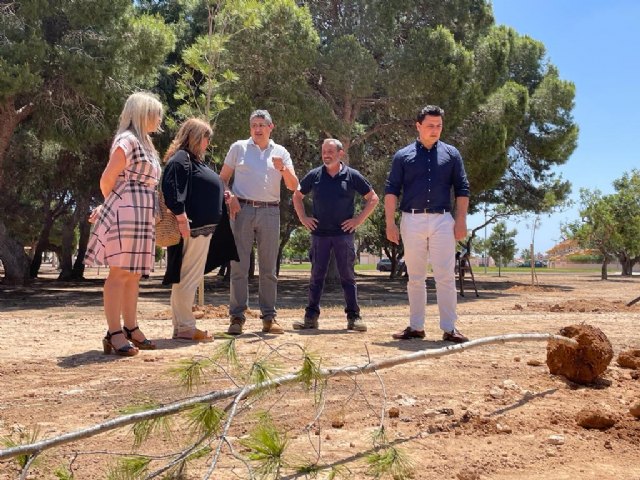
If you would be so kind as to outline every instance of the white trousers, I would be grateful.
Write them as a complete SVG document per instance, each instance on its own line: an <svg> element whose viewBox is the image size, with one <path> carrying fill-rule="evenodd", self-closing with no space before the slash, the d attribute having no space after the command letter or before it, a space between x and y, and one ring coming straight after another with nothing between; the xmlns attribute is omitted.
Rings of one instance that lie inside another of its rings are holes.
<svg viewBox="0 0 640 480"><path fill-rule="evenodd" d="M182 263L180 273L180 282L172 285L170 304L171 304L174 333L179 333L191 331L196 328L196 321L192 309L194 303L196 290L204 273L204 269L211 238L211 234L206 236L188 237L183 240Z"/></svg>
<svg viewBox="0 0 640 480"><path fill-rule="evenodd" d="M400 225L401 234L404 245L404 258L409 279L407 289L410 308L410 327L414 330L424 330L427 296L426 283L428 263L431 263L436 286L437 300L440 318L440 328L444 331L450 331L454 329L457 318L456 310L457 294L455 283L455 251L454 220L450 213L438 214L415 214L403 212Z"/></svg>

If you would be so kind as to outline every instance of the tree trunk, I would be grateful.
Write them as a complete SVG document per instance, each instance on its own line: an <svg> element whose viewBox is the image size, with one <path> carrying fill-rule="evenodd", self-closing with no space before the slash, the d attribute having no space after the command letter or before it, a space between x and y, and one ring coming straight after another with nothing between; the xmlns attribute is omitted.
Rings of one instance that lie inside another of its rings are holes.
<svg viewBox="0 0 640 480"><path fill-rule="evenodd" d="M36 278L38 274L42 261L42 255L49 243L50 232L54 221L53 212L49 209L45 214L44 223L35 248L30 267L30 278Z"/></svg>
<svg viewBox="0 0 640 480"><path fill-rule="evenodd" d="M608 260L605 258L604 257L601 267L601 280L607 280L608 278L608 270L607 272Z"/></svg>
<svg viewBox="0 0 640 480"><path fill-rule="evenodd" d="M83 280L85 267L84 263L84 259L91 231L91 225L88 223L87 218L89 212L90 198L79 197L75 199L76 201L76 208L73 217L73 222L72 229L75 230L75 226L78 226L79 236L76 259L67 278L64 269L61 270L59 280ZM66 278L62 278L64 273Z"/></svg>
<svg viewBox="0 0 640 480"><path fill-rule="evenodd" d="M0 219L0 259L4 267L4 283L11 285L23 285L29 281L29 259L25 253L22 245L10 236L3 221Z"/></svg>
<svg viewBox="0 0 640 480"><path fill-rule="evenodd" d="M17 110L15 106L15 98L11 96L4 99L0 104L0 187L2 187L4 180L4 173L3 168L5 155L8 149L12 137L18 125L28 117L33 112L33 104L28 104Z"/></svg>
<svg viewBox="0 0 640 480"><path fill-rule="evenodd" d="M631 261L630 258L626 257L623 260L621 259L622 272L621 273L622 276L631 276L632 274L632 266L633 266Z"/></svg>
<svg viewBox="0 0 640 480"><path fill-rule="evenodd" d="M72 256L73 252L73 245L75 229L75 224L71 218L70 225L66 226L62 231L62 238L59 258L60 262L59 266L60 272L58 279L59 280L67 281L71 279L73 272Z"/></svg>

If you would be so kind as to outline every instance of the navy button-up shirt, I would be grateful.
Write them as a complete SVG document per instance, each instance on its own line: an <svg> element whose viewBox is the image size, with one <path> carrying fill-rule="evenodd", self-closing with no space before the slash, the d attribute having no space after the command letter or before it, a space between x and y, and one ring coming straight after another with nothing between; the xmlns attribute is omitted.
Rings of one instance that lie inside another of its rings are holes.
<svg viewBox="0 0 640 480"><path fill-rule="evenodd" d="M402 195L400 205L400 210L407 211L414 209L442 209L451 210L451 188L453 187L455 197L468 197L470 193L469 185L461 156L456 148L441 141L437 141L429 150L417 140L395 153L393 159L391 169L385 184L385 194L392 194L398 197Z"/></svg>

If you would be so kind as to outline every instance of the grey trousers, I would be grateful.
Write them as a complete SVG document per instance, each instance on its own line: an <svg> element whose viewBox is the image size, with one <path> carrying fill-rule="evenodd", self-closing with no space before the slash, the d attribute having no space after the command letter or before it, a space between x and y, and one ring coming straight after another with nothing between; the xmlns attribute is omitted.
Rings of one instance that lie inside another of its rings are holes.
<svg viewBox="0 0 640 480"><path fill-rule="evenodd" d="M231 277L229 313L232 318L245 318L245 312L248 308L248 274L252 247L255 239L257 249L259 276L259 284L258 301L261 314L261 318L276 317L277 280L276 271L280 232L280 211L278 206L264 207L254 207L250 205L242 204L240 211L231 223L240 262L231 261Z"/></svg>

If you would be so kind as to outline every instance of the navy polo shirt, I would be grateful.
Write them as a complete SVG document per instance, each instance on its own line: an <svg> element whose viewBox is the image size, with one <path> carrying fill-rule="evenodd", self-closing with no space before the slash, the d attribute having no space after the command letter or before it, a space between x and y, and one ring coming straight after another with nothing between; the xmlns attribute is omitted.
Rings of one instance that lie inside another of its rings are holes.
<svg viewBox="0 0 640 480"><path fill-rule="evenodd" d="M398 197L402 194L399 210L406 211L413 209L440 209L451 210L451 187L455 197L468 197L470 193L469 185L461 156L456 148L441 141L437 141L430 149L425 148L420 141L416 141L401 149L394 155L390 172L385 184L385 194L392 194Z"/></svg>
<svg viewBox="0 0 640 480"><path fill-rule="evenodd" d="M327 236L348 235L341 229L341 224L355 215L355 192L364 196L372 190L370 183L356 170L341 163L341 170L333 177L328 174L324 165L311 170L300 182L299 190L304 195L311 193L313 198L313 216L318 222L317 228L310 234L320 236Z"/></svg>

